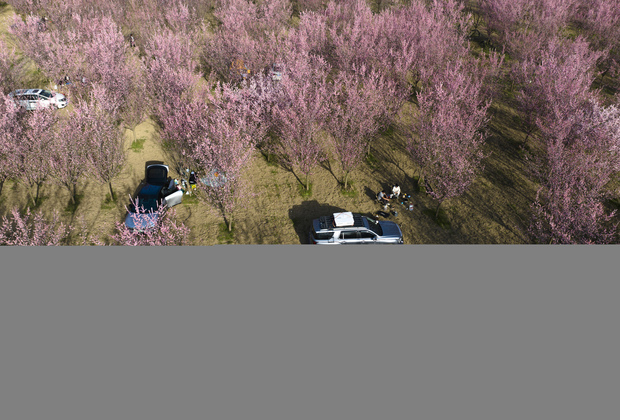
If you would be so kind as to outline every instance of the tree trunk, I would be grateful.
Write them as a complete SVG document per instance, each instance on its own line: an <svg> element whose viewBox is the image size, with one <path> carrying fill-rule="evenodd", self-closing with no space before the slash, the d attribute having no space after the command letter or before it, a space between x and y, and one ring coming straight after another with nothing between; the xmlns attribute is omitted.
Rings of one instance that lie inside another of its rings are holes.
<svg viewBox="0 0 620 420"><path fill-rule="evenodd" d="M71 194L71 200L74 205L76 204L76 186L75 184L72 186L73 188L70 187L69 190Z"/></svg>
<svg viewBox="0 0 620 420"><path fill-rule="evenodd" d="M436 212L435 216L436 220L438 218L438 214L440 206L442 202L440 201L437 206L436 208Z"/></svg>
<svg viewBox="0 0 620 420"><path fill-rule="evenodd" d="M114 194L112 187L111 181L108 182L110 193L111 201L115 201Z"/></svg>
<svg viewBox="0 0 620 420"><path fill-rule="evenodd" d="M35 207L39 199L39 195L40 185L41 185L38 181L36 184L36 194L34 200Z"/></svg>
<svg viewBox="0 0 620 420"><path fill-rule="evenodd" d="M600 77L601 81L601 85L603 84L603 80L604 78L610 70L611 66L612 65L607 65L605 69L601 74Z"/></svg>
<svg viewBox="0 0 620 420"><path fill-rule="evenodd" d="M232 230L232 216L229 216L227 219L228 225L228 229L230 233Z"/></svg>
<svg viewBox="0 0 620 420"><path fill-rule="evenodd" d="M347 190L348 185L348 181L349 171L345 171L344 182L344 189Z"/></svg>
<svg viewBox="0 0 620 420"><path fill-rule="evenodd" d="M4 181L3 179L1 182L0 180L0 195L1 195L3 187Z"/></svg>
<svg viewBox="0 0 620 420"><path fill-rule="evenodd" d="M418 186L418 191L416 192L421 192L420 189L420 187L424 184L422 184L424 176L424 172L422 168L419 168ZM426 192L426 187L424 191Z"/></svg>
<svg viewBox="0 0 620 420"><path fill-rule="evenodd" d="M308 175L307 173L305 176L305 188L307 192L309 190Z"/></svg>

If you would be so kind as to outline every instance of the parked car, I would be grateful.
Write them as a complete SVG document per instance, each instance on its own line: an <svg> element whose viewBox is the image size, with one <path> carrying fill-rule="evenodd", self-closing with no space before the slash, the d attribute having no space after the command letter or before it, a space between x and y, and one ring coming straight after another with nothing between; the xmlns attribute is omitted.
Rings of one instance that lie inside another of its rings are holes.
<svg viewBox="0 0 620 420"><path fill-rule="evenodd" d="M313 220L311 229L309 235L309 244L404 244L403 237L400 227L394 222L388 221L378 221L361 215L348 212L341 212L326 216Z"/></svg>
<svg viewBox="0 0 620 420"><path fill-rule="evenodd" d="M160 203L169 208L181 203L183 196L183 192L175 185L174 181L168 175L170 168L162 163L147 164L145 168L145 179L142 183L138 193L135 199L137 205L140 209L144 208L145 216L136 216L137 210L134 203L130 204L128 213L125 219L125 225L130 229L134 229L143 230L156 225L158 216L157 210Z"/></svg>
<svg viewBox="0 0 620 420"><path fill-rule="evenodd" d="M18 89L8 94L17 104L22 106L28 110L34 110L38 108L46 108L53 106L59 109L67 106L67 98L62 94L56 92L43 89Z"/></svg>
<svg viewBox="0 0 620 420"><path fill-rule="evenodd" d="M277 81L281 81L284 70L284 65L280 63L273 63L269 71L270 77L271 75L272 80Z"/></svg>

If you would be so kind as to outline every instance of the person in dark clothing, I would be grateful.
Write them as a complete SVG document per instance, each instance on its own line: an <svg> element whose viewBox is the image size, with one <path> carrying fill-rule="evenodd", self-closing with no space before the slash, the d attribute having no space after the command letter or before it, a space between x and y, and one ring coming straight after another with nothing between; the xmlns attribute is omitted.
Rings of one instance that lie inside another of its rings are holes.
<svg viewBox="0 0 620 420"><path fill-rule="evenodd" d="M385 206L388 205L389 201L389 197L386 192L382 190L377 195L377 199L379 203Z"/></svg>
<svg viewBox="0 0 620 420"><path fill-rule="evenodd" d="M196 175L194 171L192 171L189 178L189 185L191 190L195 190L196 188Z"/></svg>

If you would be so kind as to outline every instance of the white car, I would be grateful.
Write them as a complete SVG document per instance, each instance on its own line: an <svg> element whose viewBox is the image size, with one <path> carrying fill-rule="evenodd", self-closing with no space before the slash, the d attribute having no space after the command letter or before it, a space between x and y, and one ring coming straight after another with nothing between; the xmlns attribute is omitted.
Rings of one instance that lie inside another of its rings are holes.
<svg viewBox="0 0 620 420"><path fill-rule="evenodd" d="M282 76L284 71L284 65L280 63L273 63L271 69L270 67L269 73L273 81L278 81L282 80Z"/></svg>
<svg viewBox="0 0 620 420"><path fill-rule="evenodd" d="M38 108L47 108L52 106L58 109L63 108L67 106L67 98L63 94L43 89L18 89L8 95L19 105L22 106L28 110L34 110Z"/></svg>
<svg viewBox="0 0 620 420"><path fill-rule="evenodd" d="M349 212L341 212L321 217L312 221L312 227L309 233L309 244L404 244L402 231L396 223L391 221L380 221L369 218L360 214Z"/></svg>

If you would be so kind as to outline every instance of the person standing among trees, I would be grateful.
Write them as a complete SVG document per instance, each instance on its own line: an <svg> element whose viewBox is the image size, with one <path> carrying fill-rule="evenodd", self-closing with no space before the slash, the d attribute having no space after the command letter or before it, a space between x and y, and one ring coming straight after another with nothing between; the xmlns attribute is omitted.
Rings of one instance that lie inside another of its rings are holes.
<svg viewBox="0 0 620 420"><path fill-rule="evenodd" d="M196 189L196 175L194 171L192 171L189 177L189 181L190 191L191 192Z"/></svg>

